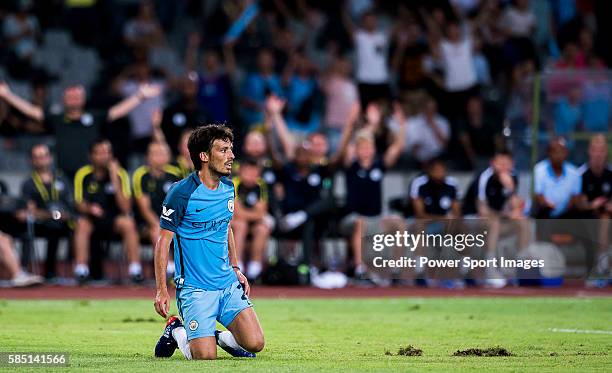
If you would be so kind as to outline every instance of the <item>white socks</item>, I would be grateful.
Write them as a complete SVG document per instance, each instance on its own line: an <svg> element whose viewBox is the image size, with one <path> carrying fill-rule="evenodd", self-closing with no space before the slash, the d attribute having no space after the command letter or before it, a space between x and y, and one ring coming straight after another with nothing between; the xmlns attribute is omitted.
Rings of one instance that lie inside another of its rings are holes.
<svg viewBox="0 0 612 373"><path fill-rule="evenodd" d="M281 228L286 231L290 231L300 226L307 220L308 216L304 211L301 210L296 212L290 213L283 217L281 221Z"/></svg>
<svg viewBox="0 0 612 373"><path fill-rule="evenodd" d="M191 360L192 356L187 338L186 331L184 327L178 327L172 330L172 335L178 345L178 347L184 356L187 360Z"/></svg>
<svg viewBox="0 0 612 373"><path fill-rule="evenodd" d="M248 265L247 272L248 278L254 279L258 277L261 274L262 270L262 265L260 262L256 261L250 261Z"/></svg>
<svg viewBox="0 0 612 373"><path fill-rule="evenodd" d="M233 335L230 331L221 331L223 332L219 333L218 340L219 346L223 348L224 347L229 347L233 349L245 350L238 344Z"/></svg>
<svg viewBox="0 0 612 373"><path fill-rule="evenodd" d="M76 276L80 276L87 277L89 274L89 269L88 265L84 264L76 264L74 271L74 273Z"/></svg>
<svg viewBox="0 0 612 373"><path fill-rule="evenodd" d="M134 276L141 275L142 273L142 266L140 262L133 262L129 264L128 272L129 276Z"/></svg>

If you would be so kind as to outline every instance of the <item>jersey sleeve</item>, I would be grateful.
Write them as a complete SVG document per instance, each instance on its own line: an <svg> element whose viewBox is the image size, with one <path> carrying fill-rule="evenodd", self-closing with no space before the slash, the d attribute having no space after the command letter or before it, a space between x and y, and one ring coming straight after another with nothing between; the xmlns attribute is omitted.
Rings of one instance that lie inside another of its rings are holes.
<svg viewBox="0 0 612 373"><path fill-rule="evenodd" d="M534 170L534 193L537 194L544 194L544 181L543 181L545 169L545 165L543 164L537 164Z"/></svg>
<svg viewBox="0 0 612 373"><path fill-rule="evenodd" d="M135 199L136 198L140 198L144 195L143 190L143 182L148 170L146 166L142 166L138 168L137 168L133 175L132 180L132 185Z"/></svg>
<svg viewBox="0 0 612 373"><path fill-rule="evenodd" d="M162 228L176 233L185 213L189 196L182 193L179 185L175 185L168 193L163 203L160 219L160 227Z"/></svg>

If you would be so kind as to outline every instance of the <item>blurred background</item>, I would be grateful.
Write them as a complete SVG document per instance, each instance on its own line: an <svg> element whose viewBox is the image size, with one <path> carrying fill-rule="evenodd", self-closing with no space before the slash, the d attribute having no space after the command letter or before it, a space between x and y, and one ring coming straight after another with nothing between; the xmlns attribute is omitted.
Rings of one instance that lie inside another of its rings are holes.
<svg viewBox="0 0 612 373"><path fill-rule="evenodd" d="M411 227L411 219L460 217L600 219L592 232L585 228L573 233L553 223L557 231L530 241L551 242L563 256L563 277L609 279L607 223L612 185L607 164L612 90L612 26L609 22L612 3L604 0L495 0L317 1L177 0L173 1L17 0L0 3L0 191L0 225L6 287L46 281L68 285L93 281L148 283L152 280L151 242L155 240L163 198L172 183L188 175L192 166L186 144L190 129L206 123L224 124L234 129L235 177L238 199L233 227L241 247L241 266L251 279L268 283L312 283L325 287L342 287L352 278L361 286L388 285L386 281L373 282L361 262L361 237L374 231ZM540 229L511 228L511 245ZM499 254L497 240L482 257ZM489 278L509 277L494 272Z"/></svg>

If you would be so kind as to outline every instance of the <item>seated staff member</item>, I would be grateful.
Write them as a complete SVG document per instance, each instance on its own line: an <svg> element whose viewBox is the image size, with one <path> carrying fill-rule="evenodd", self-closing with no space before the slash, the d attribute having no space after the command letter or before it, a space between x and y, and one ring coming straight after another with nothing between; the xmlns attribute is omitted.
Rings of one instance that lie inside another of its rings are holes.
<svg viewBox="0 0 612 373"><path fill-rule="evenodd" d="M159 236L159 216L163 215L162 205L167 193L173 184L183 178L180 169L170 164L170 151L167 145L162 143L153 142L148 145L146 160L147 164L140 167L135 170L133 176L133 181L134 199L136 203L138 215L146 225L146 233L152 245L155 245ZM169 272L173 272L174 263L168 262L168 268Z"/></svg>
<svg viewBox="0 0 612 373"><path fill-rule="evenodd" d="M256 279L262 272L264 257L264 252L270 234L274 226L274 221L268 212L268 190L266 184L261 177L262 167L255 158L248 158L240 164L238 175L232 179L236 190L235 209L231 225L234 235L239 263L238 267L243 268L245 247L247 235L251 233L250 247L250 256L246 273L248 279Z"/></svg>
<svg viewBox="0 0 612 373"><path fill-rule="evenodd" d="M428 219L457 218L461 216L460 205L458 201L458 184L454 178L447 176L446 166L442 160L437 158L429 162L426 174L419 176L412 182L411 186L410 195L413 205L414 212L417 219Z"/></svg>
<svg viewBox="0 0 612 373"><path fill-rule="evenodd" d="M594 230L593 235L597 235L597 249L592 258L588 258L591 276L595 278L605 278L610 276L609 231L610 224L609 220L612 213L612 170L608 163L608 145L606 139L603 135L597 134L590 139L588 151L589 161L582 166L578 170L582 180L581 203L584 218L597 219L590 227ZM586 254L591 255L590 251Z"/></svg>
<svg viewBox="0 0 612 373"><path fill-rule="evenodd" d="M73 199L70 184L61 171L53 169L53 159L47 145L39 144L32 147L30 154L33 170L30 176L22 185L22 197L26 204L25 209L17 211L16 216L18 220L25 223L30 215L34 217L34 232L36 236L47 238L47 253L45 263L45 277L50 280L56 276L56 262L57 250L60 238L71 236L71 230L68 225L73 223Z"/></svg>
<svg viewBox="0 0 612 373"><path fill-rule="evenodd" d="M475 201L478 217L484 219L488 233L487 237L486 260L495 259L497 255L497 247L500 235L505 234L516 234L518 241L518 255L527 248L530 242L530 224L524 213L525 201L518 195L519 181L514 169L514 161L512 155L504 150L497 150L491 161L490 166L481 173L475 182ZM503 274L493 267L487 267L488 286L500 287L506 284ZM473 199L466 196L466 200Z"/></svg>
<svg viewBox="0 0 612 373"><path fill-rule="evenodd" d="M427 231L427 233L440 233L438 231L448 229L444 222L447 219L458 218L461 216L460 205L458 199L458 184L454 178L447 176L447 170L443 160L436 158L428 162L426 169L426 173L414 179L410 187L410 197L413 207L414 215L417 220L413 229L417 234L423 231ZM415 266L415 274L419 285L425 274L426 267L421 266ZM423 256L423 247L417 247L415 253L419 256ZM418 257L417 263L421 261ZM426 280L424 284L428 284Z"/></svg>
<svg viewBox="0 0 612 373"><path fill-rule="evenodd" d="M131 194L129 176L113 157L111 144L108 140L100 139L92 143L90 147L90 160L91 164L83 167L76 173L74 183L76 210L80 215L77 220L74 236L75 256L75 275L80 282L86 281L89 275L88 261L90 252L90 237L95 233L101 237L107 237L114 233L120 234L127 253L129 264L129 274L133 282L141 282L143 278L140 257L139 239L134 219L130 216L131 208Z"/></svg>

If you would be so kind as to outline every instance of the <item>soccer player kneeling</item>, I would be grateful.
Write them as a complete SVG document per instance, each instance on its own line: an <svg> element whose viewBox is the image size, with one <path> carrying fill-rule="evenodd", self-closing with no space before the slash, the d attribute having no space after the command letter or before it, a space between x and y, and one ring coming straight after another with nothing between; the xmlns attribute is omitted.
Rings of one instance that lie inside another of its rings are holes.
<svg viewBox="0 0 612 373"><path fill-rule="evenodd" d="M230 223L233 215L235 194L234 185L228 177L231 172L234 155L232 149L233 134L229 128L218 125L207 125L196 129L190 136L188 144L190 155L196 170L180 182L176 183L169 192L164 202L160 219L160 236L155 247L155 267L157 292L154 304L157 312L165 318L169 314L169 296L166 283L166 269L170 241L174 239L175 276L177 305L181 318L171 316L155 349L155 357L170 357L178 347L187 359L216 359L218 345L234 357L252 357L264 348L264 338L262 330L249 298L250 286L237 264L236 250ZM217 320L229 331L215 331Z"/></svg>

